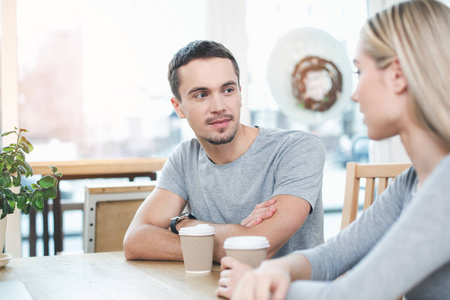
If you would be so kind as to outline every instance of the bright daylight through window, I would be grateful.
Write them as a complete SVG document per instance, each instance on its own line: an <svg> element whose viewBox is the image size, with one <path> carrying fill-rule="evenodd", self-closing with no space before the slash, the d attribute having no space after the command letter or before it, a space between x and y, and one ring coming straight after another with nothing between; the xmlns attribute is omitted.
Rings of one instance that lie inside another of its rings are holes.
<svg viewBox="0 0 450 300"><path fill-rule="evenodd" d="M146 0L109 1L103 0L82 0L46 1L17 0L20 125L30 130L29 138L37 148L29 157L34 161L67 160L86 158L166 157L180 141L192 137L192 132L186 122L175 115L170 102L171 94L167 78L167 64L175 51L194 39L213 39L206 29L210 7L207 0L172 0L168 1ZM280 38L298 29L312 28L330 36L340 44L350 62L353 57L359 30L367 16L366 0L247 0L245 14L247 54L246 69L242 71L247 77L245 89L252 125L311 131L323 137L327 150L327 163L325 172L324 207L330 210L341 207L343 197L344 165L349 160L367 161L368 153L364 127L356 105L347 98L337 114L313 124L305 119L289 116L282 108L283 99L275 97L267 74L271 55ZM333 64L323 63L323 71L309 74L308 94L315 99L333 99L328 94L341 71L346 87L354 79L339 68L331 79L324 70ZM64 211L65 249L81 249L81 229L82 211ZM83 183L61 184L63 199L84 199ZM25 235L28 226L23 226ZM326 109L333 110L330 104Z"/></svg>

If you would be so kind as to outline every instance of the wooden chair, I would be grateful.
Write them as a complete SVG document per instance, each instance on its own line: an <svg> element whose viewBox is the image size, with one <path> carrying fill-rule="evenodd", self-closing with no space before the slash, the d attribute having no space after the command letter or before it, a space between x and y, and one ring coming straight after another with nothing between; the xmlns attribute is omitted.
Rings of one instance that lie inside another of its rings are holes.
<svg viewBox="0 0 450 300"><path fill-rule="evenodd" d="M360 182L360 178L365 178L366 182L365 187L365 192L363 210L367 209L373 202L375 197L383 192L391 181L402 172L412 165L408 163L396 164L361 164L353 162L348 162L346 169L346 182L345 195L342 215L341 230L348 226L352 222L356 219L359 206ZM375 186L378 185L376 195L375 192Z"/></svg>
<svg viewBox="0 0 450 300"><path fill-rule="evenodd" d="M361 164L353 162L348 162L346 168L346 182L344 204L342 214L341 231L357 218L357 213L359 208L360 180L362 178L366 180L364 198L363 211L371 205L373 204L375 197L381 194L393 179L412 165L408 163L396 164ZM402 300L404 297L400 297L396 300ZM376 194L375 191L376 185L378 185Z"/></svg>
<svg viewBox="0 0 450 300"><path fill-rule="evenodd" d="M137 210L143 201L155 187L155 183L141 184L132 182L124 185L106 186L86 186L86 198L84 206L84 253L115 251L119 251L123 250L123 241L125 233Z"/></svg>
<svg viewBox="0 0 450 300"><path fill-rule="evenodd" d="M157 171L161 170L166 160L165 158L127 158L123 159L106 159L98 160L88 159L69 161L30 162L34 175L47 175L52 174L51 170L48 166L54 166L58 167L58 171L63 173L63 177L58 179L58 187L61 181L97 178L127 178L131 181L138 177L148 177L152 180L156 180ZM53 213L53 225L54 253L57 254L63 251L63 210L64 212L63 204L67 210L70 206L80 210L82 206L82 202L70 203L61 203L61 191L58 189L58 194L51 207L45 202L42 214L43 218L43 233L44 255L49 255L50 251L49 247L50 243L49 226L48 218L50 209ZM30 252L30 256L36 256L36 243L37 239L36 228L36 211L32 209L30 213L30 232L29 236Z"/></svg>

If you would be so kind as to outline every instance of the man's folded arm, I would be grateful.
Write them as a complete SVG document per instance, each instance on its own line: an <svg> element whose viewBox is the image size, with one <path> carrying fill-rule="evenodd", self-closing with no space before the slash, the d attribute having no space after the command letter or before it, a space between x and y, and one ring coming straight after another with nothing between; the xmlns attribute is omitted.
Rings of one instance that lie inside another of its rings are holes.
<svg viewBox="0 0 450 300"><path fill-rule="evenodd" d="M216 228L214 252L214 261L219 262L222 257L225 256L225 251L223 248L223 244L226 238L233 236L256 235L266 236L269 240L270 246L268 253L268 258L273 257L280 248L298 231L305 221L310 211L311 206L307 201L298 197L287 195L279 195L271 198L276 200L275 204L276 212L269 218L259 224L252 227L248 227L236 224L224 224L208 223ZM194 226L201 223L207 223L199 220L186 219L177 224L178 229L187 226Z"/></svg>
<svg viewBox="0 0 450 300"><path fill-rule="evenodd" d="M186 201L175 193L162 189L156 188L145 200L136 213L125 235L123 244L125 256L128 260L140 259L153 260L168 260L183 261L179 236L168 230L170 223L172 217L180 215L186 205Z"/></svg>

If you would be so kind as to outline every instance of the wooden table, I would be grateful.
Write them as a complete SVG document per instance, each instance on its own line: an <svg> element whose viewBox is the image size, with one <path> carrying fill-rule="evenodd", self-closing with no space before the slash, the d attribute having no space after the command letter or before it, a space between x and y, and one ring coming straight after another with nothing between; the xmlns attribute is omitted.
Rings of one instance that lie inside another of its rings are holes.
<svg viewBox="0 0 450 300"><path fill-rule="evenodd" d="M22 281L33 300L90 299L124 299L128 300L141 299L218 299L215 294L220 274L220 265L214 265L211 273L193 275L186 273L182 262L146 261L126 261L122 252L105 252L88 254L17 258L13 258L7 266L0 270L0 281Z"/></svg>
<svg viewBox="0 0 450 300"><path fill-rule="evenodd" d="M129 159L93 160L57 161L41 162L30 162L34 175L47 175L52 174L51 170L48 166L54 166L58 167L58 172L63 173L63 177L58 180L71 180L95 178L128 178L132 181L137 177L148 177L152 180L156 180L156 171L161 170L166 160L165 158L131 158ZM63 250L63 235L62 228L63 224L61 206L61 194L58 188L58 196L53 200L54 236L55 255ZM49 208L46 202L43 214L44 230L43 234L44 250L44 255L49 255L49 243L48 214ZM30 256L36 255L36 246L35 211L30 212Z"/></svg>

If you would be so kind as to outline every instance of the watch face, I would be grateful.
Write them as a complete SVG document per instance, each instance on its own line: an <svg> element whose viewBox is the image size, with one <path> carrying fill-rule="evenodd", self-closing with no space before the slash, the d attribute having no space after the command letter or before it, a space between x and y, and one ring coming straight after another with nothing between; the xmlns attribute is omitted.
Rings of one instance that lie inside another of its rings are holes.
<svg viewBox="0 0 450 300"><path fill-rule="evenodd" d="M181 219L187 218L186 217L190 214L187 212L184 213L178 216L176 216L170 219L172 220L181 221Z"/></svg>

